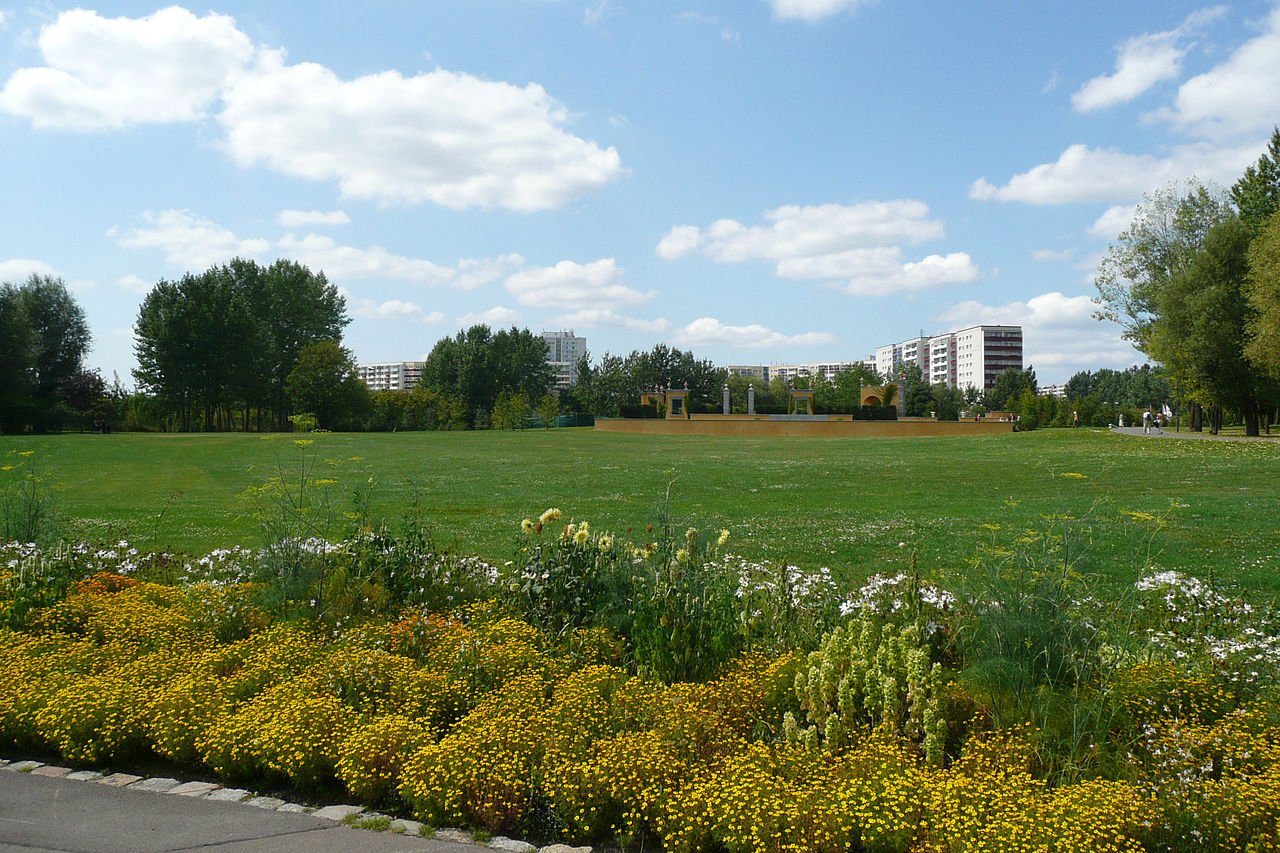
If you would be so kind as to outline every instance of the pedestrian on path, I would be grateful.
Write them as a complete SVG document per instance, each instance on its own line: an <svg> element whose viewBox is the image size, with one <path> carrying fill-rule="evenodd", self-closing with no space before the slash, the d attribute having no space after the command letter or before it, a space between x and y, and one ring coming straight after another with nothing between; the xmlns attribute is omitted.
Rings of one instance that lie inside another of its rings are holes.
<svg viewBox="0 0 1280 853"><path fill-rule="evenodd" d="M1144 411L1142 416L1143 424L1143 434L1148 436L1151 432L1152 416L1150 409Z"/></svg>

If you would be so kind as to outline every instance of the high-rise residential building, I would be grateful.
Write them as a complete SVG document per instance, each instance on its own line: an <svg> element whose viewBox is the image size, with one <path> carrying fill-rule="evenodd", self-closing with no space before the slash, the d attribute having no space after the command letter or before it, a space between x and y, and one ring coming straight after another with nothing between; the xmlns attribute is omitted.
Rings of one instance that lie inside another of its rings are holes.
<svg viewBox="0 0 1280 853"><path fill-rule="evenodd" d="M547 361L555 371L555 386L557 390L564 390L569 388L576 382L578 362L581 357L587 353L587 338L575 336L574 331L570 330L544 331L542 335L547 345Z"/></svg>
<svg viewBox="0 0 1280 853"><path fill-rule="evenodd" d="M896 375L903 364L912 363L919 366L924 376L929 376L930 360L930 338L923 336L902 342L878 347L875 353L875 370L883 377Z"/></svg>
<svg viewBox="0 0 1280 853"><path fill-rule="evenodd" d="M954 387L987 390L993 388L998 375L1010 369L1022 370L1023 366L1023 335L1021 326L979 325L954 332L956 369Z"/></svg>
<svg viewBox="0 0 1280 853"><path fill-rule="evenodd" d="M917 363L921 368L922 374L930 384L944 384L949 387L991 389L998 375L1008 369L1023 369L1023 339L1021 326L980 325L932 336L879 347L876 351L876 369L881 375L892 377L903 363Z"/></svg>
<svg viewBox="0 0 1280 853"><path fill-rule="evenodd" d="M371 390L407 390L418 384L425 363L420 361L360 365L356 367L357 376Z"/></svg>

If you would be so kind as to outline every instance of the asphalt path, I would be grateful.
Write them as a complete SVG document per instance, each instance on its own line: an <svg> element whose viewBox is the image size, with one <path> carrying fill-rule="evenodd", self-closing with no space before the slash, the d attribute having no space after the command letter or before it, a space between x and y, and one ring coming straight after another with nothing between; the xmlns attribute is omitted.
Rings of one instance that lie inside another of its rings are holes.
<svg viewBox="0 0 1280 853"><path fill-rule="evenodd" d="M215 853L282 853L296 851L327 853L339 851L431 851L435 853L476 853L484 847L355 829L310 815L273 812L241 804L117 788L101 784L0 771L0 851L58 851L62 853L163 853L167 851L211 851Z"/></svg>
<svg viewBox="0 0 1280 853"><path fill-rule="evenodd" d="M1243 442L1247 441L1254 442L1279 439L1280 435L1275 437L1268 435L1256 437L1247 437L1239 435L1213 435L1206 431L1197 433L1189 430L1178 431L1173 428L1167 428L1163 430L1153 426L1148 433L1144 433L1142 426L1120 428L1112 426L1107 428L1115 434L1153 438L1206 440Z"/></svg>

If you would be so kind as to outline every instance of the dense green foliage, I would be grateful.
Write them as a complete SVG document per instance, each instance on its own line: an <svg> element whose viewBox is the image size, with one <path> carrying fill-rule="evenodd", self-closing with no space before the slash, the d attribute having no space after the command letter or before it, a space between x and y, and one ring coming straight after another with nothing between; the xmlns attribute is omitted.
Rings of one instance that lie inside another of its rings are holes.
<svg viewBox="0 0 1280 853"><path fill-rule="evenodd" d="M285 429L291 412L286 385L305 347L322 340L338 340L348 321L344 298L324 276L292 261L279 260L264 268L252 260L236 259L198 274L187 273L177 281L160 281L143 299L135 326L137 367L133 374L143 390L153 397L177 429Z"/></svg>
<svg viewBox="0 0 1280 853"><path fill-rule="evenodd" d="M30 429L39 432L60 429L83 413L75 405L84 402L83 395L74 395L73 386L92 381L84 376L83 359L89 348L91 337L83 311L60 279L33 273L22 285L0 284L0 366L0 431L15 432Z"/></svg>
<svg viewBox="0 0 1280 853"><path fill-rule="evenodd" d="M479 324L458 332L454 337L440 339L432 349L423 367L420 385L431 391L458 401L470 426L485 427L490 425L495 407L502 396L507 402L500 413L505 419L510 409L510 395L517 395L526 408L550 389L554 381L553 369L546 361L546 345L544 339L526 329L511 328L494 332L486 325Z"/></svg>
<svg viewBox="0 0 1280 853"><path fill-rule="evenodd" d="M1201 429L1205 412L1211 432L1218 433L1228 413L1243 421L1247 435L1258 436L1262 424L1272 422L1280 405L1280 366L1271 355L1273 350L1275 270L1267 246L1269 224L1280 209L1280 129L1276 129L1267 150L1234 185L1228 194L1192 181L1184 193L1174 185L1145 198L1128 229L1122 232L1103 258L1096 280L1100 318L1119 322L1134 345L1168 368L1167 376L1188 406L1193 429ZM1260 249L1250 250L1256 240Z"/></svg>

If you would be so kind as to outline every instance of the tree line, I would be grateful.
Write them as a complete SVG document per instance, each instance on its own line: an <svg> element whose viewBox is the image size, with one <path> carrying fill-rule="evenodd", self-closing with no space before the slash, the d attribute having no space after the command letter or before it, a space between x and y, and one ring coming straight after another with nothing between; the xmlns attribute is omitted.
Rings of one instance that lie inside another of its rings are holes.
<svg viewBox="0 0 1280 853"><path fill-rule="evenodd" d="M348 320L343 297L325 277L287 259L266 266L237 258L205 271L158 282L141 302L136 323L136 391L82 367L90 339L83 312L61 280L40 276L0 289L0 350L15 355L0 362L0 429L7 431L108 428L139 430L283 430L297 427L371 431L506 428L524 427L534 417L549 425L561 411L616 417L637 406L641 393L661 387L688 387L692 412L720 412L724 386L730 389L731 412L746 413L751 385L758 414L787 412L791 387L812 388L817 413L846 413L858 409L863 385L891 384L891 399L908 417L931 416L946 420L993 410L1018 412L1026 425L1069 425L1073 413L1089 425L1111 422L1123 407L1135 409L1172 398L1167 370L1158 366L1079 373L1066 384L1069 406L1039 394L1034 369L1005 371L987 391L929 385L916 365L905 365L888 378L861 364L839 373L765 382L730 373L695 354L662 344L622 356L606 353L596 364L584 353L573 386L556 394L543 338L523 328L492 330L481 323L439 340L425 359L420 384L406 391L369 391L357 377L353 355L340 342Z"/></svg>
<svg viewBox="0 0 1280 853"><path fill-rule="evenodd" d="M1172 185L1145 197L1130 225L1104 255L1096 281L1100 318L1120 323L1128 340L1162 366L1173 391L1186 403L1193 430L1205 427L1216 433L1229 416L1244 423L1246 435L1258 436L1262 425L1273 421L1280 402L1280 129L1276 129L1264 154L1227 191L1192 179L1181 186Z"/></svg>

